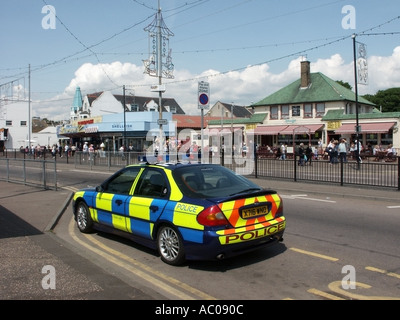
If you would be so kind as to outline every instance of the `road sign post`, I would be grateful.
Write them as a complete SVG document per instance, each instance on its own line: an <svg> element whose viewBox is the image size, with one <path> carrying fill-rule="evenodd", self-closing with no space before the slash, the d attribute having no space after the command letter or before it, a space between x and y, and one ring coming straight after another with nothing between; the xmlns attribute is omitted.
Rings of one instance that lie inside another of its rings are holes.
<svg viewBox="0 0 400 320"><path fill-rule="evenodd" d="M209 83L207 82L202 81L198 83L198 105L199 109L208 109L209 107L209 98L210 90Z"/></svg>
<svg viewBox="0 0 400 320"><path fill-rule="evenodd" d="M205 160L204 145L204 109L209 109L209 105L210 87L208 82L206 82L202 81L198 83L198 106L200 110L201 108L201 161L203 164Z"/></svg>

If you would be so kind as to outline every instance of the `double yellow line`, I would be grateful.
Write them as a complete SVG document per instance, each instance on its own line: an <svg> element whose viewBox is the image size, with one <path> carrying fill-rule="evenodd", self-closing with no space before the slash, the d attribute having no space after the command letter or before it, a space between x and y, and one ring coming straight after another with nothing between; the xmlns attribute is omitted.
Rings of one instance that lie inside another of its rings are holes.
<svg viewBox="0 0 400 320"><path fill-rule="evenodd" d="M151 285L163 290L176 297L183 300L194 300L198 299L205 300L216 300L216 298L192 287L172 277L166 275L144 264L105 245L99 241L94 236L87 234L82 234L90 243L80 240L76 234L74 220L72 217L69 226L69 233L74 240L82 246L109 261L128 271L128 272L137 276L151 283ZM98 247L99 248L94 247L93 244Z"/></svg>

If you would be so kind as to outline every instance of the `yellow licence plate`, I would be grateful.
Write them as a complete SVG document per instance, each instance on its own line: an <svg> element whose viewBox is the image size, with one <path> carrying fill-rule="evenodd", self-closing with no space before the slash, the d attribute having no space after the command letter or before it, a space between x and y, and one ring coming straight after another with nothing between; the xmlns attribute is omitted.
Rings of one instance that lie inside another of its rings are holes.
<svg viewBox="0 0 400 320"><path fill-rule="evenodd" d="M242 218L252 218L254 217L266 215L268 212L268 207L266 206L258 206L260 207L256 207L245 209L242 210Z"/></svg>

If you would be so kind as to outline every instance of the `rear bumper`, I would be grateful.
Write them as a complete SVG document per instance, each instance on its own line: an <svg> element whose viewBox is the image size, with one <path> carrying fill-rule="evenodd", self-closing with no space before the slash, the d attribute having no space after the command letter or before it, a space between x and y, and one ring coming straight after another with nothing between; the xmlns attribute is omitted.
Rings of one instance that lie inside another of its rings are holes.
<svg viewBox="0 0 400 320"><path fill-rule="evenodd" d="M285 228L285 220L283 220L266 228L251 230L245 232L225 235L218 234L214 231L205 232L204 241L202 244L190 242L185 243L186 259L191 260L219 260L232 257L261 248L275 245L283 240L283 236Z"/></svg>

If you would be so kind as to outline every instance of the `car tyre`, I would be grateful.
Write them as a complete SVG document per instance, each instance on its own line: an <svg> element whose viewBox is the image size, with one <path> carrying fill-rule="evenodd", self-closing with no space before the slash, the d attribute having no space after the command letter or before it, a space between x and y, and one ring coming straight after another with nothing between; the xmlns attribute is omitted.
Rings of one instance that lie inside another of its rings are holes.
<svg viewBox="0 0 400 320"><path fill-rule="evenodd" d="M185 260L185 255L182 238L178 231L170 226L165 225L160 227L157 234L157 247L162 261L170 265L181 265Z"/></svg>
<svg viewBox="0 0 400 320"><path fill-rule="evenodd" d="M86 203L82 201L81 201L77 204L76 211L76 220L78 228L82 233L89 233L93 231L93 221L91 217L89 209Z"/></svg>

